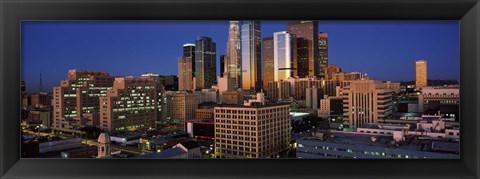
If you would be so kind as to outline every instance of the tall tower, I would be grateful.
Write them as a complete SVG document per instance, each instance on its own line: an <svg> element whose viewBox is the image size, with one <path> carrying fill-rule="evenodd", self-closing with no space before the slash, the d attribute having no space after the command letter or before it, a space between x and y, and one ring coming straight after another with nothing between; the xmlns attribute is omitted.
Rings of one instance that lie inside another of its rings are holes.
<svg viewBox="0 0 480 179"><path fill-rule="evenodd" d="M261 30L260 21L241 21L240 25L241 31L240 33L241 37L241 50L242 80L242 89L245 90L250 91L250 94L254 94L261 91L261 87L262 83L261 78Z"/></svg>
<svg viewBox="0 0 480 179"><path fill-rule="evenodd" d="M227 67L225 62L226 58L226 55L220 55L220 76L222 77L227 74L226 71Z"/></svg>
<svg viewBox="0 0 480 179"><path fill-rule="evenodd" d="M294 41L293 37L290 33L286 31L281 31L283 32L275 32L274 35L274 81L287 80L288 78L293 76L294 68L293 69L294 49Z"/></svg>
<svg viewBox="0 0 480 179"><path fill-rule="evenodd" d="M422 88L428 86L427 81L427 61L424 59L420 59L422 60L417 60L416 63L415 68L416 66L416 88Z"/></svg>
<svg viewBox="0 0 480 179"><path fill-rule="evenodd" d="M241 61L241 55L240 48L241 44L240 35L240 30L239 21L230 21L229 32L228 36L227 49L227 55L226 53L227 58L226 63L227 67L228 77L234 79L234 88L236 89L241 87L242 80L241 79L242 66Z"/></svg>
<svg viewBox="0 0 480 179"><path fill-rule="evenodd" d="M328 65L328 33L320 32L318 33L318 37L319 63L319 73L318 77L321 78L326 78L325 70Z"/></svg>
<svg viewBox="0 0 480 179"><path fill-rule="evenodd" d="M192 58L190 57L179 57L178 60L178 70L179 86L179 90L192 90L193 88L192 64Z"/></svg>
<svg viewBox="0 0 480 179"><path fill-rule="evenodd" d="M268 38L263 38L263 60L264 64L263 75L263 87L264 91L267 91L268 87L268 83L271 82L275 81L274 76L274 44L273 37L266 37Z"/></svg>
<svg viewBox="0 0 480 179"><path fill-rule="evenodd" d="M98 153L97 158L107 158L111 157L111 150L110 141L110 137L108 133L102 133L99 135L98 142Z"/></svg>
<svg viewBox="0 0 480 179"><path fill-rule="evenodd" d="M196 40L195 53L195 70L196 88L200 89L209 88L216 83L216 43L212 41L211 37L200 37Z"/></svg>
<svg viewBox="0 0 480 179"><path fill-rule="evenodd" d="M192 76L195 76L195 44L189 43L183 45L183 57L191 57L192 61L191 62Z"/></svg>
<svg viewBox="0 0 480 179"><path fill-rule="evenodd" d="M294 35L296 39L297 56L296 61L294 68L298 70L293 74L300 77L313 76L319 76L319 68L318 51L318 21L293 21L288 23L288 31Z"/></svg>

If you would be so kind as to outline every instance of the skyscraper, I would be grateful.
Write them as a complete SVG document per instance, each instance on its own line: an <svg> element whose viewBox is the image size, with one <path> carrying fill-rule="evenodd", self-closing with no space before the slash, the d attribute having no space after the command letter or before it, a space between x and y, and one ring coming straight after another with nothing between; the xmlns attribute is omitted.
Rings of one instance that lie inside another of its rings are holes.
<svg viewBox="0 0 480 179"><path fill-rule="evenodd" d="M377 123L379 119L384 119L388 117L392 114L392 91L386 88L384 84L380 81L370 80L359 80L355 81L351 81L350 85L342 89L344 109L344 119L348 120L351 128L356 128L368 123Z"/></svg>
<svg viewBox="0 0 480 179"><path fill-rule="evenodd" d="M328 65L328 33L320 32L318 34L319 60L319 78L326 78L325 70Z"/></svg>
<svg viewBox="0 0 480 179"><path fill-rule="evenodd" d="M195 76L195 44L189 43L183 45L183 57L191 57L192 61L191 60L192 78Z"/></svg>
<svg viewBox="0 0 480 179"><path fill-rule="evenodd" d="M421 88L427 86L427 61L423 59L421 60L417 60L416 63L416 86L417 88Z"/></svg>
<svg viewBox="0 0 480 179"><path fill-rule="evenodd" d="M288 31L294 35L296 40L297 55L296 62L294 62L294 68L298 70L295 72L294 76L304 77L309 76L319 76L319 68L318 32L318 21L293 21L288 23Z"/></svg>
<svg viewBox="0 0 480 179"><path fill-rule="evenodd" d="M178 76L179 86L179 90L192 90L193 88L192 64L192 58L190 57L179 57L178 60Z"/></svg>
<svg viewBox="0 0 480 179"><path fill-rule="evenodd" d="M227 69L226 64L226 60L225 62L226 58L226 55L220 55L220 76L222 77L227 74L225 70Z"/></svg>
<svg viewBox="0 0 480 179"><path fill-rule="evenodd" d="M235 89L243 87L241 86L242 80L241 81L242 74L241 53L240 48L241 44L240 35L240 30L239 21L230 21L229 32L228 36L227 49L227 55L226 53L227 59L227 65L228 77L233 78L234 80L234 87Z"/></svg>
<svg viewBox="0 0 480 179"><path fill-rule="evenodd" d="M274 81L287 80L288 78L293 76L294 68L293 69L294 49L294 41L293 37L290 33L286 31L276 32L274 34Z"/></svg>
<svg viewBox="0 0 480 179"><path fill-rule="evenodd" d="M262 86L261 75L261 30L260 21L242 21L240 26L241 30L241 53L242 75L242 89L250 91L250 95L260 91Z"/></svg>
<svg viewBox="0 0 480 179"><path fill-rule="evenodd" d="M263 88L266 92L268 88L268 83L271 82L275 81L274 76L274 52L273 37L266 37L268 38L263 38L263 60L264 64L263 81Z"/></svg>
<svg viewBox="0 0 480 179"><path fill-rule="evenodd" d="M195 68L196 88L201 89L205 88L209 88L216 83L216 43L212 41L211 37L199 37L196 41L195 52Z"/></svg>

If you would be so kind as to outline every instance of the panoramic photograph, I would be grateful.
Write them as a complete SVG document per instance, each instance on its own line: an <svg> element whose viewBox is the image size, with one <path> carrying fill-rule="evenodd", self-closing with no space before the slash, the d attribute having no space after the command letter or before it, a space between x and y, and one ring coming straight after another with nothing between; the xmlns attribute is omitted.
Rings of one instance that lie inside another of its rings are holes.
<svg viewBox="0 0 480 179"><path fill-rule="evenodd" d="M362 21L302 20L291 21L251 20L209 21L21 21L21 120L21 158L70 159L74 158L107 159L121 158L130 159L396 159L460 159L460 88L459 21Z"/></svg>

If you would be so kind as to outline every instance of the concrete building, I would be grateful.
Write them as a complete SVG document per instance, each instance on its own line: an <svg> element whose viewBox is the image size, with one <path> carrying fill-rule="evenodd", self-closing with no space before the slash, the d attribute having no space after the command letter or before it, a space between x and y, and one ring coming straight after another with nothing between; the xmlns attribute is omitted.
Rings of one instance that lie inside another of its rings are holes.
<svg viewBox="0 0 480 179"><path fill-rule="evenodd" d="M324 95L323 99L320 99L320 105L318 113L318 116L323 118L332 119L336 119L332 122L343 119L343 97L339 96L332 96Z"/></svg>
<svg viewBox="0 0 480 179"><path fill-rule="evenodd" d="M250 94L254 94L261 91L262 82L261 63L261 26L260 21L241 21L240 24L241 46L241 59L242 89L249 92Z"/></svg>
<svg viewBox="0 0 480 179"><path fill-rule="evenodd" d="M322 78L327 79L325 74L328 63L328 33L323 32L319 32L318 35L318 47L319 53L319 76L317 76L321 79Z"/></svg>
<svg viewBox="0 0 480 179"><path fill-rule="evenodd" d="M248 106L240 106L230 105L215 107L215 156L218 158L276 158L284 155L285 152L289 150L291 139L291 122L288 104L278 104L274 105Z"/></svg>
<svg viewBox="0 0 480 179"><path fill-rule="evenodd" d="M218 84L217 84L219 93L220 95L223 93L221 92L233 90L235 89L235 80L236 79L224 76L222 77L218 77L217 82L218 80Z"/></svg>
<svg viewBox="0 0 480 179"><path fill-rule="evenodd" d="M400 91L400 83L398 82L394 82L388 81L384 83L387 89L389 89L396 93L399 93Z"/></svg>
<svg viewBox="0 0 480 179"><path fill-rule="evenodd" d="M317 86L311 86L313 87L308 87L304 90L306 90L306 105L307 109L311 109L316 110L319 108L320 99L323 98L323 94L322 90L316 87Z"/></svg>
<svg viewBox="0 0 480 179"><path fill-rule="evenodd" d="M218 98L218 94L217 90L213 89L203 89L200 91L196 91L192 92L199 95L199 99L198 103L200 104L201 103L213 102L216 103Z"/></svg>
<svg viewBox="0 0 480 179"><path fill-rule="evenodd" d="M359 127L367 123L376 123L378 119L384 119L388 117L392 114L392 91L386 88L384 84L380 81L370 80L358 80L351 82L350 86L345 87L342 89L344 113L344 119L349 121L350 128L354 128Z"/></svg>
<svg viewBox="0 0 480 179"><path fill-rule="evenodd" d="M75 118L83 118L88 117L84 114L92 114L99 113L100 107L100 102L99 97L106 96L108 90L113 88L114 80L115 78L107 73L98 71L80 70L68 70L68 78L61 81L60 86L53 87L53 129L56 131L61 131L65 132L78 133L80 128L86 124L80 123L82 122L74 119Z"/></svg>
<svg viewBox="0 0 480 179"><path fill-rule="evenodd" d="M422 88L426 86L428 86L427 81L428 80L427 75L427 61L425 60L417 60L415 63L415 68L416 84L416 88Z"/></svg>
<svg viewBox="0 0 480 179"><path fill-rule="evenodd" d="M113 89L107 91L106 96L100 97L100 128L110 133L139 130L152 128L156 128L156 122L159 120L162 107L162 98L161 85L159 81L155 80L155 77L145 76L137 77L130 76L126 77L116 77L114 84Z"/></svg>
<svg viewBox="0 0 480 179"><path fill-rule="evenodd" d="M208 37L198 37L196 41L195 52L195 78L196 80L195 85L197 89L201 89L210 88L216 83L216 43L212 41L212 38Z"/></svg>
<svg viewBox="0 0 480 179"><path fill-rule="evenodd" d="M51 104L51 102L49 94L45 92L38 92L40 93L35 93L31 94L31 106L33 107L37 107L50 106Z"/></svg>
<svg viewBox="0 0 480 179"><path fill-rule="evenodd" d="M213 119L214 117L214 108L208 107L200 107L196 109L195 110L195 119Z"/></svg>
<svg viewBox="0 0 480 179"><path fill-rule="evenodd" d="M296 100L305 100L306 98L306 93L305 89L309 87L315 86L318 88L322 87L321 86L321 80L319 80L315 77L311 77L301 78L296 77L294 78L289 78L288 80L291 86L291 93L292 97Z"/></svg>
<svg viewBox="0 0 480 179"><path fill-rule="evenodd" d="M190 57L179 57L178 60L178 76L179 90L183 91L184 90L191 90L193 89L193 85L192 66L192 58Z"/></svg>
<svg viewBox="0 0 480 179"><path fill-rule="evenodd" d="M241 88L238 88L240 89L230 91L226 91L222 92L222 99L221 104L239 105L242 105L244 101L243 96L243 92Z"/></svg>
<svg viewBox="0 0 480 179"><path fill-rule="evenodd" d="M294 76L304 77L309 76L313 76L320 77L319 66L319 62L318 31L318 21L292 21L288 23L288 31L294 35L296 39L297 57L296 62L294 62L294 68L298 70L295 72Z"/></svg>
<svg viewBox="0 0 480 179"><path fill-rule="evenodd" d="M195 111L198 107L200 96L197 94L181 92L177 92L173 93L167 93L166 97L167 109L167 118L168 120L172 120L177 123L183 125L184 121L190 119L194 119L195 117Z"/></svg>
<svg viewBox="0 0 480 179"><path fill-rule="evenodd" d="M289 81L283 80L281 81L272 81L267 84L267 99L286 100L290 98L291 96L291 86Z"/></svg>
<svg viewBox="0 0 480 179"><path fill-rule="evenodd" d="M270 82L276 81L275 80L274 75L274 41L273 37L266 37L268 38L263 38L263 60L264 64L263 77L263 88L266 92L267 90L269 81Z"/></svg>
<svg viewBox="0 0 480 179"><path fill-rule="evenodd" d="M44 128L50 128L52 124L52 122L51 111L47 110L43 110L39 109L41 110L32 110L30 111L28 116L27 123L28 124L31 126L36 125L41 125L43 129Z"/></svg>
<svg viewBox="0 0 480 179"><path fill-rule="evenodd" d="M449 114L445 117L453 117L458 119L459 108L460 100L459 90L459 86L440 86L438 87L423 87L418 99L420 111L425 112L430 110L434 113ZM446 107L450 107L452 110L441 110Z"/></svg>

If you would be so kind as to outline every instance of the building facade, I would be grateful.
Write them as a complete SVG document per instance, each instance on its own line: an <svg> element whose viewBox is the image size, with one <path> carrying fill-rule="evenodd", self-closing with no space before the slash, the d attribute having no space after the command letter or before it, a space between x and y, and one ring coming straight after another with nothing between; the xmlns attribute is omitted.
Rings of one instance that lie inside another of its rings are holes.
<svg viewBox="0 0 480 179"><path fill-rule="evenodd" d="M376 123L380 119L384 119L392 115L392 91L386 88L384 84L380 81L370 80L358 80L356 81L352 81L350 85L342 89L344 113L344 119L349 121L350 128L356 128L361 126L367 123Z"/></svg>
<svg viewBox="0 0 480 179"><path fill-rule="evenodd" d="M274 81L286 80L290 77L292 77L295 70L293 66L294 56L295 56L294 51L294 47L295 41L292 34L286 31L276 32L273 34L274 44Z"/></svg>
<svg viewBox="0 0 480 179"><path fill-rule="evenodd" d="M199 99L200 101L200 95L198 94L181 92L178 92L174 93L167 93L166 95L167 111L167 120L173 121L179 124L183 125L185 120L191 119L195 118L195 111L198 107Z"/></svg>
<svg viewBox="0 0 480 179"><path fill-rule="evenodd" d="M227 65L228 77L229 77L234 79L234 87L235 89L243 87L242 86L242 61L241 59L242 55L240 49L241 49L240 26L239 21L230 21L229 32L228 36L227 49Z"/></svg>
<svg viewBox="0 0 480 179"><path fill-rule="evenodd" d="M75 70L68 70L68 79L60 81L60 86L53 87L53 124L52 129L58 131L78 133L80 128L85 125L82 120L77 120L88 116L84 114L98 114L100 110L100 102L99 97L105 96L107 95L107 91L113 88L115 78L107 73L99 71L83 70Z"/></svg>
<svg viewBox="0 0 480 179"><path fill-rule="evenodd" d="M325 70L328 65L328 33L323 32L319 32L318 35L318 41L319 59L319 78L326 78L326 73L325 75L326 70Z"/></svg>
<svg viewBox="0 0 480 179"><path fill-rule="evenodd" d="M149 76L145 76L137 77L130 76L126 77L116 77L114 84L113 89L107 91L106 96L100 97L100 127L107 132L112 133L156 128L156 123L161 116L162 108L162 86L160 82L153 77Z"/></svg>
<svg viewBox="0 0 480 179"><path fill-rule="evenodd" d="M181 57L179 58L178 59L178 76L179 90L183 91L184 90L193 90L193 85L192 66L192 58L190 57Z"/></svg>
<svg viewBox="0 0 480 179"><path fill-rule="evenodd" d="M216 43L212 41L211 37L199 37L196 41L195 52L195 78L196 80L195 85L197 89L211 88L216 82L217 75L216 74Z"/></svg>
<svg viewBox="0 0 480 179"><path fill-rule="evenodd" d="M428 80L427 75L427 61L425 60L417 60L415 64L416 70L415 69L416 75L416 88L422 88L428 86L427 81Z"/></svg>
<svg viewBox="0 0 480 179"><path fill-rule="evenodd" d="M263 59L264 63L263 80L263 87L266 92L268 85L269 82L271 82L275 81L274 74L274 42L273 37L266 37L268 38L263 38Z"/></svg>
<svg viewBox="0 0 480 179"><path fill-rule="evenodd" d="M309 76L319 76L319 63L318 31L318 21L292 21L288 23L288 31L294 35L296 40L297 57L293 67L297 70L294 76L304 77Z"/></svg>
<svg viewBox="0 0 480 179"><path fill-rule="evenodd" d="M250 106L225 106L215 107L215 156L218 158L277 158L283 155L284 151L288 151L291 140L291 122L288 104L278 104L276 105Z"/></svg>
<svg viewBox="0 0 480 179"><path fill-rule="evenodd" d="M261 26L260 21L241 21L240 23L241 47L241 55L242 89L249 92L250 94L254 94L261 91L262 82L261 64Z"/></svg>
<svg viewBox="0 0 480 179"><path fill-rule="evenodd" d="M195 44L189 43L183 45L183 57L190 57L191 59L191 64L190 64L192 71L192 79L195 75Z"/></svg>

